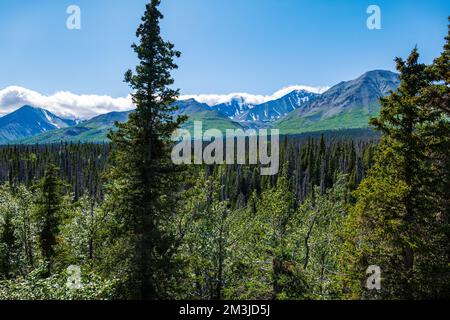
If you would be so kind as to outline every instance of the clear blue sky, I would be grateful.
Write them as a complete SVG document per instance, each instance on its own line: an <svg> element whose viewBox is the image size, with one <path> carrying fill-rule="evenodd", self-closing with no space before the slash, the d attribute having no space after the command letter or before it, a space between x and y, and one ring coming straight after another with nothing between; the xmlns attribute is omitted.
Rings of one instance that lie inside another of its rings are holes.
<svg viewBox="0 0 450 320"><path fill-rule="evenodd" d="M184 56L178 61L180 68L175 74L176 86L182 89L182 94L245 92L260 94L270 94L284 86L298 84L315 86L335 84L340 81L352 79L371 69L394 69L393 57L404 56L417 44L425 62L430 62L441 50L447 30L447 17L450 13L450 0L339 0L164 0L161 9L165 16L162 25L164 37L173 42ZM122 81L124 71L136 64L135 56L130 48L146 0L0 0L0 89L12 85L19 85L48 95L64 89L78 94L104 94L116 97L128 95L129 89ZM371 4L379 5L382 11L382 30L369 31L366 27L366 8ZM73 3L81 7L82 29L70 31L66 27L66 8Z"/></svg>

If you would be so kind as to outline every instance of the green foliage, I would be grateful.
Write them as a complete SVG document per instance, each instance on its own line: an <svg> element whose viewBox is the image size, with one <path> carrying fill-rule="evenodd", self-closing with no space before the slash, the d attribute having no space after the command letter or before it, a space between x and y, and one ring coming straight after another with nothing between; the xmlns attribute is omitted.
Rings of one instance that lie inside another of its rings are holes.
<svg viewBox="0 0 450 320"><path fill-rule="evenodd" d="M87 223L81 224L91 208L91 203L84 198L75 206L74 213L66 207L58 207L58 211L50 211L59 217L66 217L58 221L55 237L57 241L50 250L52 262L58 268L51 268L49 276L49 267L48 258L43 255L41 236L44 228L46 219L37 219L41 213L46 215L48 211L44 210L45 199L50 193L44 191L49 191L49 180L54 182L59 179L54 176L49 179L43 179L40 183L40 192L32 193L23 186L13 188L9 185L0 186L0 234L2 235L0 245L0 259L2 269L0 271L0 299L109 299L114 297L117 281L113 278L108 279L102 278L93 271L93 267L97 261L89 260L85 253L89 251L88 241L92 230L105 232L99 214L95 214L94 224ZM68 277L67 268L71 264L84 266L81 274L82 288L75 290L69 290L67 286Z"/></svg>
<svg viewBox="0 0 450 320"><path fill-rule="evenodd" d="M180 213L180 232L183 239L183 244L180 248L181 252L181 259L187 263L185 272L188 277L185 281L192 284L192 289L187 293L190 298L201 299L223 299L223 287L231 275L229 268L230 259L233 253L230 249L231 237L231 228L235 213L230 210L228 201L220 201L219 194L222 187L214 179L205 177L204 173L200 172L197 176L194 186L186 190L184 195L186 202Z"/></svg>
<svg viewBox="0 0 450 320"><path fill-rule="evenodd" d="M61 226L61 237L63 240L60 245L59 250L62 254L66 265L75 264L90 265L94 264L100 253L99 252L104 244L104 238L107 234L107 224L105 220L107 213L100 209L96 202L91 198L84 196L74 205L64 225Z"/></svg>
<svg viewBox="0 0 450 320"><path fill-rule="evenodd" d="M50 165L46 172L44 177L35 187L38 194L34 207L34 218L36 219L38 230L38 237L42 256L47 266L47 271L46 275L50 277L55 261L56 253L55 249L60 240L59 238L60 228L69 204L68 199L64 194L64 190L66 186L59 176L59 171L54 165Z"/></svg>
<svg viewBox="0 0 450 320"><path fill-rule="evenodd" d="M172 44L163 40L160 34L159 20L164 16L158 11L159 0L152 0L146 7L146 11L136 33L140 43L131 45L140 61L134 73L130 70L125 73L125 80L133 90L132 96L136 109L129 117L128 123L117 124L118 130L109 134L112 144L111 164L107 176L109 180L104 208L112 216L113 226L111 242L116 242L114 250L110 250L112 270L106 270L107 274L124 275L123 296L141 299L169 298L172 294L173 275L176 264L174 258L176 241L172 227L174 214L172 210L178 189L179 170L170 160L171 134L184 121L184 117L178 117L175 121L171 114L177 107L173 105L179 92L169 88L174 82L169 72L177 68L173 59L180 56Z"/></svg>
<svg viewBox="0 0 450 320"><path fill-rule="evenodd" d="M337 183L323 194L320 193L320 189L317 186L313 195L298 208L298 222L299 227L295 231L293 237L302 244L298 248L298 256L302 264L308 286L308 298L319 299L334 299L339 297L339 292L335 285L336 275L338 271L338 259L341 247L341 239L340 234L343 222L347 216L346 191L347 186L345 176L339 176Z"/></svg>
<svg viewBox="0 0 450 320"><path fill-rule="evenodd" d="M253 212L251 202L247 212L248 216L240 235L242 240L241 245L246 260L237 262L247 267L253 277L251 280L239 278L237 282L240 289L248 294L249 290L241 287L249 284L254 288L264 289L264 291L254 292L249 296L236 296L236 298L246 298L309 299L323 299L335 297L335 289L332 285L337 268L337 257L340 243L339 236L339 227L346 215L345 194L346 185L344 177L340 177L337 184L324 194L320 194L320 188L316 187L314 193L310 195L306 201L296 208L286 177L282 177L276 187L264 193L256 206L257 210Z"/></svg>
<svg viewBox="0 0 450 320"><path fill-rule="evenodd" d="M76 201L84 192L98 201L102 196L103 190L101 177L107 165L110 148L110 144L80 144L58 143L60 144L42 145L32 145L0 146L0 183L9 182L13 188L22 185L30 187L43 178L49 165L54 164L60 168L60 174L62 179L71 185L71 192L73 192Z"/></svg>
<svg viewBox="0 0 450 320"><path fill-rule="evenodd" d="M0 188L0 227L1 233L0 248L1 269L0 274L0 278L12 278L16 275L21 275L26 274L33 268L36 258L38 255L39 247L35 237L37 230L33 217L33 206L34 198L30 191L23 187L13 188L9 185L2 185Z"/></svg>
<svg viewBox="0 0 450 320"><path fill-rule="evenodd" d="M174 166L169 159L171 144L170 135L185 119L171 117L178 92L169 88L174 83L169 73L177 67L172 60L180 54L160 37L158 0L152 0L137 31L139 43L133 47L140 61L135 72L127 71L126 78L134 91L133 99L138 109L110 135L113 144L9 146L0 148L0 249L0 299L377 299L415 299L448 298L450 290L450 130L448 112L448 73L450 44L446 44L443 54L429 66L419 63L417 49L406 60L396 59L401 79L400 88L381 100L381 115L370 122L384 134L377 145L367 137L341 136L339 132L282 138L280 148L281 171L275 176L260 176L259 165L217 165L186 168ZM382 272L381 290L368 290L366 269L371 265L379 265ZM368 115L355 114L353 118L329 118L330 123L345 120L359 122Z"/></svg>
<svg viewBox="0 0 450 320"><path fill-rule="evenodd" d="M106 280L100 278L94 274L82 274L81 281L82 287L78 289L69 289L67 285L68 279L71 276L65 272L55 274L49 277L43 277L48 266L44 265L37 268L25 277L20 277L14 280L0 281L0 300L102 300L114 298L114 292L117 281L112 279Z"/></svg>
<svg viewBox="0 0 450 320"><path fill-rule="evenodd" d="M315 188L315 192L301 205L297 207L291 183L287 177L285 168L278 178L276 186L263 191L259 197L254 191L244 207L231 210L230 200L220 200L224 187L218 181L225 167L223 166L209 176L202 170L193 175L193 182L187 186L183 197L185 201L180 218L180 233L183 240L180 253L182 260L186 262L184 273L187 277L183 297L199 299L282 299L325 298L336 297L336 288L332 286L337 268L337 254L340 245L339 228L346 215L345 195L346 191L346 180L344 176L339 177L337 185L321 195L319 186Z"/></svg>
<svg viewBox="0 0 450 320"><path fill-rule="evenodd" d="M448 191L444 185L448 186L448 142L450 130L448 119L438 106L429 105L428 94L430 85L434 86L426 65L418 63L419 53L414 49L406 61L397 58L397 68L401 73L401 83L399 89L386 98L381 99L382 108L379 119L372 119L372 124L384 133L376 154L376 164L354 194L357 199L346 224L345 241L341 263L343 290L348 298L367 298L412 299L446 297L450 286L448 244ZM370 265L379 265L383 273L382 291L374 293L364 289L365 269Z"/></svg>

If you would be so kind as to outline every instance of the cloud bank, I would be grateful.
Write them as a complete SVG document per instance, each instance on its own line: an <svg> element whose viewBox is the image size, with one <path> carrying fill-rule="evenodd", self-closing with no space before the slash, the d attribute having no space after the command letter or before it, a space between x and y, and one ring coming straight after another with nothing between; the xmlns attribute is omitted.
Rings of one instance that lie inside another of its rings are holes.
<svg viewBox="0 0 450 320"><path fill-rule="evenodd" d="M108 113L114 111L126 111L134 109L131 96L115 98L109 96L95 95L79 95L64 91L58 92L52 95L44 95L32 90L17 86L11 86L4 89L0 90L0 117L14 111L22 106L27 105L43 108L61 117L73 119L88 119L98 115ZM230 102L234 98L242 98L246 103L255 105L280 98L289 93L295 90L304 90L316 93L322 93L328 89L328 87L313 87L297 85L285 87L271 95L256 95L248 93L233 93L220 95L216 94L183 95L178 98L182 100L193 98L200 102L213 106L222 103Z"/></svg>
<svg viewBox="0 0 450 320"><path fill-rule="evenodd" d="M320 94L324 92L330 88L328 87L314 87L299 85L293 85L282 88L271 95L257 95L246 93L241 92L226 94L204 94L184 95L180 96L180 100L194 99L200 102L208 104L209 106L213 106L218 104L230 102L234 98L242 98L244 102L252 105L256 105L264 103L269 101L278 99L290 93L295 90L305 90L311 92Z"/></svg>
<svg viewBox="0 0 450 320"><path fill-rule="evenodd" d="M61 117L76 119L88 119L98 115L107 113L113 111L125 111L133 109L134 107L130 96L117 98L113 98L109 96L93 95L78 95L65 91L58 92L52 95L44 95L28 89L16 86L11 86L4 89L0 90L0 116L7 114L25 105L29 105L46 109L55 114Z"/></svg>

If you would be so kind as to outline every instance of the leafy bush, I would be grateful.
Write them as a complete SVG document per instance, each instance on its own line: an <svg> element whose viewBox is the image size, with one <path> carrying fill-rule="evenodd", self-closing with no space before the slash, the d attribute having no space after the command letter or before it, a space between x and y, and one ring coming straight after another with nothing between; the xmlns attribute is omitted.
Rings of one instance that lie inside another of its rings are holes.
<svg viewBox="0 0 450 320"><path fill-rule="evenodd" d="M104 300L113 298L114 293L117 282L116 280L105 280L92 273L82 274L81 279L81 287L78 289L70 289L68 285L69 274L67 272L59 273L47 278L41 278L46 268L40 267L25 277L11 280L0 281L0 300Z"/></svg>

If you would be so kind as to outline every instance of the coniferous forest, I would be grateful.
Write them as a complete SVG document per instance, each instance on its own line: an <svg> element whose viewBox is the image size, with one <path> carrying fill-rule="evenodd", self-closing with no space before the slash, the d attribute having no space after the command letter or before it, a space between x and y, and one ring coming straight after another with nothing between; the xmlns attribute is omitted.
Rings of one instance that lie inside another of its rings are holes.
<svg viewBox="0 0 450 320"><path fill-rule="evenodd" d="M0 299L181 299L206 300L289 299L450 299L450 28L441 54L431 65L421 64L418 48L413 49L408 57L395 59L401 82L398 89L380 100L381 113L370 121L372 130L337 131L280 137L280 171L274 176L261 176L259 165L175 165L171 160L171 135L187 118L173 116L179 92L173 88L172 72L181 53L161 37L159 0L151 0L136 33L139 41L132 47L140 61L135 70L126 71L125 81L129 84L136 109L125 122L109 133L110 144L66 143L39 145L5 145L0 148ZM377 265L381 272L381 286L375 289L368 286L369 268Z"/></svg>

